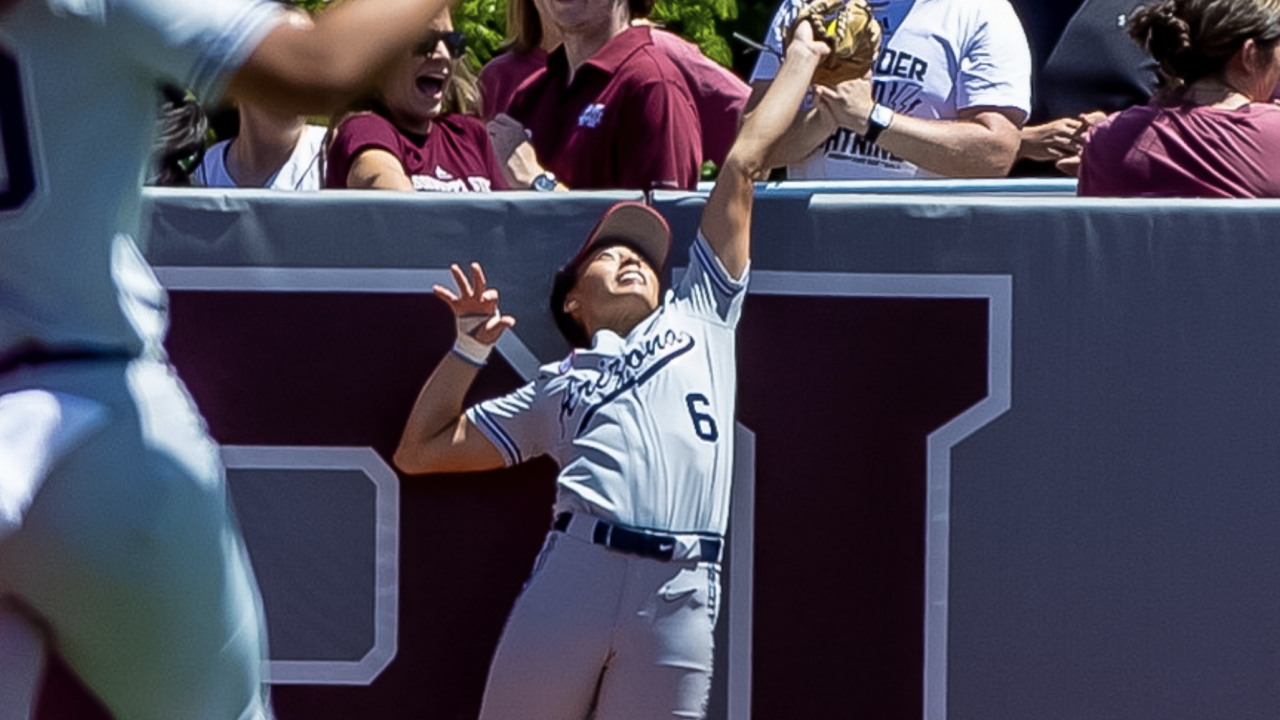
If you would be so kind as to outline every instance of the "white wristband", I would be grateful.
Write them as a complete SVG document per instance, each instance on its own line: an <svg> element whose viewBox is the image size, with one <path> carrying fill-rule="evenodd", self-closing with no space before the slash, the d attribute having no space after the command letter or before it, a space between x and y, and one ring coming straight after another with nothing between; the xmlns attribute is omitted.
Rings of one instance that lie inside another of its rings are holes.
<svg viewBox="0 0 1280 720"><path fill-rule="evenodd" d="M493 315L466 315L457 317L457 338L452 351L462 359L474 365L484 366L495 344L482 342L475 338L473 333L493 317L499 317L497 310Z"/></svg>

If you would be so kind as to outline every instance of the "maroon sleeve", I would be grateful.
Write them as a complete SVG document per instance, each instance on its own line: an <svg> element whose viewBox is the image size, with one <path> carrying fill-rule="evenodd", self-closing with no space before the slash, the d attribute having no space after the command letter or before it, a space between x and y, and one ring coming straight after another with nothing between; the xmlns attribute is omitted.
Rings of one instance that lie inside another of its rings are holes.
<svg viewBox="0 0 1280 720"><path fill-rule="evenodd" d="M479 77L484 119L492 118L500 113L508 112L516 90L530 77L545 66L546 53L539 48L531 52L520 55L510 51L494 58L482 68Z"/></svg>
<svg viewBox="0 0 1280 720"><path fill-rule="evenodd" d="M655 29L652 33L653 42L659 50L665 52L683 75L699 116L703 144L702 151L704 159L722 164L736 136L742 113L750 93L750 86L731 71L708 57L697 46L667 31Z"/></svg>
<svg viewBox="0 0 1280 720"><path fill-rule="evenodd" d="M1081 159L1077 176L1077 195L1084 197L1090 196L1099 197L1124 195L1110 181L1119 173L1118 160L1126 155L1127 148L1116 145L1113 124L1124 113L1122 111L1091 127L1085 136L1080 155Z"/></svg>
<svg viewBox="0 0 1280 720"><path fill-rule="evenodd" d="M481 111L484 118L491 118L500 112L505 112L505 106L509 103L509 99L504 98L503 81L501 70L502 59L506 55L501 55L492 59L481 68L477 78L481 101Z"/></svg>
<svg viewBox="0 0 1280 720"><path fill-rule="evenodd" d="M330 152L326 177L325 188L346 188L348 175L355 157L364 150L373 148L385 150L398 157L402 156L400 135L389 121L373 113L363 113L344 120L338 127Z"/></svg>
<svg viewBox="0 0 1280 720"><path fill-rule="evenodd" d="M472 143L478 150L479 160L483 164L485 177L489 178L492 190L506 190L510 189L497 159L496 154L486 128L483 122L476 120L470 124L469 132L472 137Z"/></svg>
<svg viewBox="0 0 1280 720"><path fill-rule="evenodd" d="M524 80L513 92L506 110L507 114L527 126L533 111L537 108L539 99L542 93L541 88L546 72L545 67L535 72Z"/></svg>
<svg viewBox="0 0 1280 720"><path fill-rule="evenodd" d="M617 150L618 168L617 187L644 189L695 189L700 175L702 139L697 114L682 78L671 64L663 58L662 67L625 94L626 105L620 121L618 137L629 139L619 143Z"/></svg>

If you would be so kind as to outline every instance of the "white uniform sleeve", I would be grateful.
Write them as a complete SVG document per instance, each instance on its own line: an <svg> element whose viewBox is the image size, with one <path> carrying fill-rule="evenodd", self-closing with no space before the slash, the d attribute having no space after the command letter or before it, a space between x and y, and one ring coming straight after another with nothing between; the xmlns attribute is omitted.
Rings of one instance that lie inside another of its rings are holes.
<svg viewBox="0 0 1280 720"><path fill-rule="evenodd" d="M674 290L674 302L684 307L687 314L708 318L732 327L737 325L745 299L750 267L745 268L740 279L732 278L699 230L697 239L691 246L687 270Z"/></svg>
<svg viewBox="0 0 1280 720"><path fill-rule="evenodd" d="M756 63L749 81L754 82L758 80L771 80L777 76L783 54L783 29L790 26L794 21L801 6L801 0L783 0L776 12L764 39L764 45L771 50L763 50L759 51Z"/></svg>
<svg viewBox="0 0 1280 720"><path fill-rule="evenodd" d="M974 9L980 12L976 31L969 41L962 58L956 83L956 109L985 106L1017 108L1022 111L1024 121L1029 114L1031 99L1031 55L1024 29L1013 7L1005 0L991 0L980 2L965 0L974 3Z"/></svg>
<svg viewBox="0 0 1280 720"><path fill-rule="evenodd" d="M179 86L190 90L203 100L210 101L220 97L230 76L247 58L272 29L285 18L280 4L258 0L49 0L82 11L91 3L101 9L104 25L121 50L139 66L170 77Z"/></svg>
<svg viewBox="0 0 1280 720"><path fill-rule="evenodd" d="M549 452L557 440L557 429L562 425L555 416L559 409L559 403L545 393L546 379L541 377L506 395L482 402L466 410L467 419L489 439L500 452L507 466L515 465Z"/></svg>

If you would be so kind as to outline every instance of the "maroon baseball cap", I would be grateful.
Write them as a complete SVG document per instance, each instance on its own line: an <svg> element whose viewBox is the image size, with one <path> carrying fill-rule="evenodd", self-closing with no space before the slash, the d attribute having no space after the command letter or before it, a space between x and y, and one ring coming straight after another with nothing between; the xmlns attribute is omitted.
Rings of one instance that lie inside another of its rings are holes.
<svg viewBox="0 0 1280 720"><path fill-rule="evenodd" d="M567 266L576 268L601 241L618 240L632 244L643 254L656 272L661 272L666 262L672 243L671 231L664 217L651 207L640 202L624 201L614 205L607 210L590 233L583 245Z"/></svg>

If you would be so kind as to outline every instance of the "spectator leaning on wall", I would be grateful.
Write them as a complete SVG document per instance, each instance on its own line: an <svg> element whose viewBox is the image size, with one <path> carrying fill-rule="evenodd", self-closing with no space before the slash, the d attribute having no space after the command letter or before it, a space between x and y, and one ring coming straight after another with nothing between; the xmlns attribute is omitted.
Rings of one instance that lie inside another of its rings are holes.
<svg viewBox="0 0 1280 720"><path fill-rule="evenodd" d="M1012 173L1019 176L1075 174L1084 135L1091 125L1110 113L1148 102L1156 84L1156 62L1128 37L1127 20L1138 0L1084 0L1066 25L1035 77L1035 100L1030 123L1022 128L1019 161Z"/></svg>
<svg viewBox="0 0 1280 720"><path fill-rule="evenodd" d="M1095 126L1087 136L1081 156L1078 193L1090 196L1122 196L1280 198L1280 107L1272 101L1280 79L1280 0L1164 0L1137 9L1127 22L1130 34L1159 64L1160 80L1152 103L1118 112Z"/></svg>
<svg viewBox="0 0 1280 720"><path fill-rule="evenodd" d="M733 72L706 56L698 46L640 17L633 17L632 24L650 25L652 40L657 49L668 56L683 76L698 113L704 159L721 165L736 134L750 90L747 84ZM519 85L545 66L549 53L561 44L560 35L555 25L542 22L541 0L509 0L506 18L510 36L505 45L506 51L486 64L479 74L486 118L506 112ZM650 6L636 3L632 10L646 11Z"/></svg>
<svg viewBox="0 0 1280 720"><path fill-rule="evenodd" d="M326 187L451 192L484 192L508 188L483 122L473 115L479 105L475 81L463 58L465 38L454 29L447 9L424 28L420 43L397 59L383 78L374 94L356 103L355 111L338 121L330 154Z"/></svg>
<svg viewBox="0 0 1280 720"><path fill-rule="evenodd" d="M872 78L842 82L835 90L817 87L812 103L798 115L794 131L774 157L778 165L787 165L788 179L903 179L937 177L1005 177L1019 148L1019 128L1030 112L1031 56L1019 18L1007 0L890 0L870 4L884 31L884 44ZM753 74L751 108L769 86L779 69L784 29L790 25L804 0L784 0L775 16Z"/></svg>

